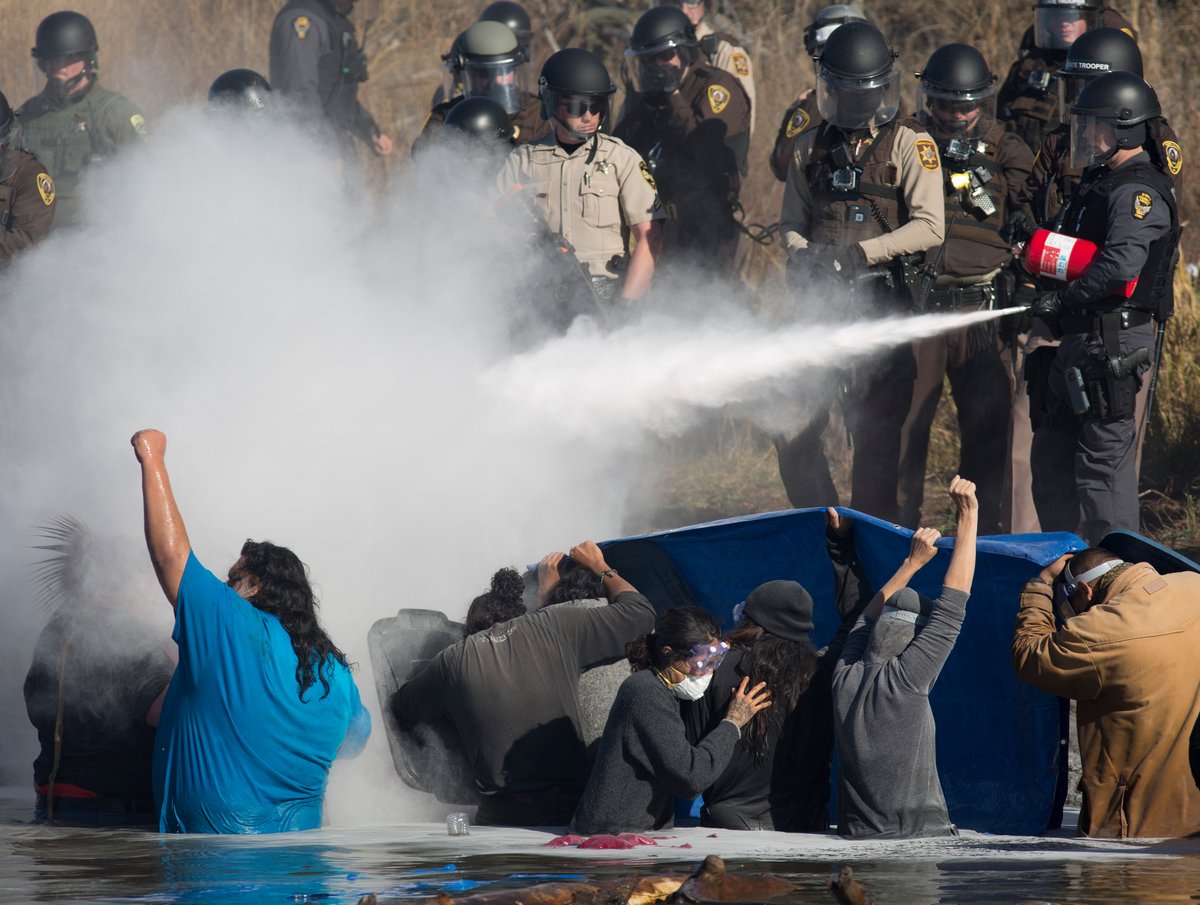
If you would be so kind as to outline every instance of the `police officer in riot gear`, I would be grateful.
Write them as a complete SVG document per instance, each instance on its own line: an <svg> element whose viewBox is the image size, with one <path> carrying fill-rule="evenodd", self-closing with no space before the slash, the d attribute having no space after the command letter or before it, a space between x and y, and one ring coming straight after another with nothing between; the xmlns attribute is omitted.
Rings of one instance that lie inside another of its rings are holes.
<svg viewBox="0 0 1200 905"><path fill-rule="evenodd" d="M626 54L636 67L637 90L627 99L625 112L614 133L645 158L669 213L665 229L664 254L725 271L732 269L739 231L735 215L749 141L749 100L734 75L704 63L692 23L679 8L663 5L644 12L635 25Z"/></svg>
<svg viewBox="0 0 1200 905"><path fill-rule="evenodd" d="M1011 248L1001 235L1008 213L1029 174L1033 155L1026 145L994 119L995 77L980 51L966 44L950 44L935 51L919 75L918 117L937 143L941 155L947 228L943 247L926 253L927 270L919 300L926 310L967 311L1006 307L1011 294ZM961 445L959 473L977 484L982 533L1000 533L1007 444L1004 427L1009 421L1011 392L993 324L984 324L914 343L918 371L913 400L904 428L900 470L900 524L919 526L930 431L947 375L956 403Z"/></svg>
<svg viewBox="0 0 1200 905"><path fill-rule="evenodd" d="M56 222L60 226L77 224L81 218L82 180L87 168L118 152L125 145L147 139L145 120L139 110L126 98L99 85L98 40L91 22L78 12L64 11L47 16L38 26L32 56L48 81L42 92L25 102L16 114L21 125L24 145L52 172L56 187Z"/></svg>
<svg viewBox="0 0 1200 905"><path fill-rule="evenodd" d="M1037 149L1048 132L1056 128L1067 115L1067 110L1059 105L1058 72L1071 45L1088 30L1103 25L1119 28L1133 36L1132 27L1124 17L1112 10L1102 6L1101 0L1036 0L1034 25L1023 42L1018 60L1013 63L999 91L997 100L998 116L1033 149Z"/></svg>
<svg viewBox="0 0 1200 905"><path fill-rule="evenodd" d="M1061 233L1093 242L1100 250L1076 280L1040 296L1030 311L1063 337L1060 347L1033 352L1026 365L1033 427L1033 493L1043 530L1077 531L1091 544L1113 529L1139 529L1138 482L1134 438L1135 395L1148 364L1154 339L1153 319L1170 313L1173 260L1181 230L1171 177L1157 166L1145 148L1148 122L1161 114L1155 90L1132 72L1111 72L1089 82L1071 107L1071 144L1073 163L1084 170L1081 182L1060 216Z"/></svg>
<svg viewBox="0 0 1200 905"><path fill-rule="evenodd" d="M715 30L707 16L708 4L705 0L655 0L654 5L666 5L678 7L692 24L702 54L707 63L716 68L734 74L745 92L750 105L750 134L754 132L756 111L755 100L756 95L753 67L749 53L739 37L729 32Z"/></svg>
<svg viewBox="0 0 1200 905"><path fill-rule="evenodd" d="M46 170L33 154L21 148L14 112L5 96L0 92L0 267L7 265L17 253L44 238L50 231L55 218L56 196L55 184Z"/></svg>
<svg viewBox="0 0 1200 905"><path fill-rule="evenodd" d="M785 112L777 133L774 146L769 162L773 173L780 182L785 181L797 138L802 132L819 124L820 115L817 109L815 89L809 89L799 96ZM836 28L849 21L867 21L859 7L848 4L836 4L820 9L804 31L804 45L808 57L814 57L822 51L829 37Z"/></svg>
<svg viewBox="0 0 1200 905"><path fill-rule="evenodd" d="M512 145L513 131L507 112L499 103L489 97L470 97L457 104L447 115L444 125L448 128L456 129L482 141L486 140Z"/></svg>
<svg viewBox="0 0 1200 905"><path fill-rule="evenodd" d="M355 0L289 0L275 18L270 38L270 81L281 95L313 117L328 121L342 144L343 153L353 154L351 137L365 141L378 156L390 156L393 151L393 141L380 130L374 119L358 100L358 88L368 77L366 56L359 44L354 27L348 17Z"/></svg>
<svg viewBox="0 0 1200 905"><path fill-rule="evenodd" d="M945 224L942 171L936 144L916 119L897 119L900 97L894 53L876 27L864 22L848 22L834 31L815 62L818 70L817 103L824 122L800 135L785 186L780 229L790 256L789 277L800 304L815 305L809 317L823 320L900 313L911 308L919 255L942 244ZM833 384L845 384L843 407L854 442L853 507L892 521L898 515L897 488L901 429L911 402L916 369L911 346L907 344L856 363L844 380L829 379L829 391L809 425L794 438L777 441L781 475L793 506L812 506L836 497L820 438L828 417Z"/></svg>
<svg viewBox="0 0 1200 905"><path fill-rule="evenodd" d="M512 0L497 0L484 8L480 14L478 21L491 21L503 24L510 28L517 38L523 58L526 62L533 62L533 29L531 19L524 7Z"/></svg>
<svg viewBox="0 0 1200 905"><path fill-rule="evenodd" d="M660 221L664 215L654 180L642 158L624 142L605 133L612 97L616 89L603 62L586 50L571 48L554 53L542 67L539 82L540 111L553 130L541 139L517 147L508 158L498 183L508 202L531 207L546 231L553 237L560 263L567 253L583 277L551 301L563 309L557 326L564 327L578 313L612 310L614 300L629 303L641 298L649 286L661 246ZM585 288L587 298L580 302L577 288Z"/></svg>
<svg viewBox="0 0 1200 905"><path fill-rule="evenodd" d="M440 103L432 109L414 145L414 151L431 135L440 129L449 111L465 97L488 97L500 104L509 115L515 141L522 144L548 134L548 126L540 116L538 98L526 89L525 78L527 71L526 61L516 36L508 26L502 23L488 20L475 23L460 35L456 43L458 58L456 66L461 78L463 94Z"/></svg>
<svg viewBox="0 0 1200 905"><path fill-rule="evenodd" d="M267 79L257 72L249 69L240 68L227 71L216 78L210 87L207 97L210 105L227 109L234 109L257 113L268 109L272 102L272 89Z"/></svg>

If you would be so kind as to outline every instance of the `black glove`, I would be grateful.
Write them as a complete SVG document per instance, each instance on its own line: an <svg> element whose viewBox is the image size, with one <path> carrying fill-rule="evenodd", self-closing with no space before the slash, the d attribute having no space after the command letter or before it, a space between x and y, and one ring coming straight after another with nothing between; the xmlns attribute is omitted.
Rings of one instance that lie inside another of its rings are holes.
<svg viewBox="0 0 1200 905"><path fill-rule="evenodd" d="M1017 283L1010 301L1012 307L1019 307L1030 309L1037 303L1039 297L1042 293L1033 284Z"/></svg>
<svg viewBox="0 0 1200 905"><path fill-rule="evenodd" d="M1028 312L1034 317L1041 318L1048 326L1055 327L1059 322L1063 312L1063 303L1057 291L1040 294Z"/></svg>
<svg viewBox="0 0 1200 905"><path fill-rule="evenodd" d="M837 249L833 266L845 279L856 279L864 275L869 269L865 253L859 243L855 243L849 246Z"/></svg>
<svg viewBox="0 0 1200 905"><path fill-rule="evenodd" d="M1037 230L1037 225L1022 211L1017 210L1011 213L1007 222L1000 230L1001 238L1011 245L1016 245L1028 241Z"/></svg>

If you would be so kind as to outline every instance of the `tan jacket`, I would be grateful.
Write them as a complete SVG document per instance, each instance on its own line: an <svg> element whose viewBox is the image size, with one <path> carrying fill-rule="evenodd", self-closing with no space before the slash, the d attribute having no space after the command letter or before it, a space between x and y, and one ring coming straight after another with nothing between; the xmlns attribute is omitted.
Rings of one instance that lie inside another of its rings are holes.
<svg viewBox="0 0 1200 905"><path fill-rule="evenodd" d="M1023 590L1012 650L1014 667L1021 678L1043 691L1076 700L1084 798L1079 821L1079 834L1094 837L1170 837L1200 833L1200 793L1189 765L1189 741L1200 707L1200 574L1183 573L1160 576L1150 565L1139 562L1120 574L1100 602L1056 632L1051 588L1040 581L1029 582Z"/></svg>

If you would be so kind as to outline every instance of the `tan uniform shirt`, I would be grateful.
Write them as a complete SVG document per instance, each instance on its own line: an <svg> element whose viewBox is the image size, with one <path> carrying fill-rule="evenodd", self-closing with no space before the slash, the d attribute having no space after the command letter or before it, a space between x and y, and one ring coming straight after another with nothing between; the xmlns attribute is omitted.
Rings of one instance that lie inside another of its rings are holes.
<svg viewBox="0 0 1200 905"><path fill-rule="evenodd" d="M551 232L559 234L574 246L577 258L586 266L590 275L613 278L617 276L607 265L614 256L625 257L628 227L666 216L653 179L641 157L625 143L602 132L593 160L591 139L569 154L551 135L513 150L497 179L503 193L524 190Z"/></svg>
<svg viewBox="0 0 1200 905"><path fill-rule="evenodd" d="M749 54L744 48L729 41L723 34L716 43L715 51L709 60L712 66L733 74L743 87L750 102L750 134L754 132L756 107L754 76ZM698 39L702 39L715 32L705 19L695 26L695 32Z"/></svg>
<svg viewBox="0 0 1200 905"><path fill-rule="evenodd" d="M898 124L890 162L896 174L896 184L908 213L908 220L892 231L860 242L869 265L884 263L899 255L921 252L941 244L944 236L945 218L941 168L936 153L936 147L929 133ZM807 249L812 207L812 194L805 172L817 130L810 129L798 136L795 153L786 180L782 205L780 229L789 252ZM856 159L862 157L860 149L854 147ZM932 160L928 155L930 147L934 148Z"/></svg>

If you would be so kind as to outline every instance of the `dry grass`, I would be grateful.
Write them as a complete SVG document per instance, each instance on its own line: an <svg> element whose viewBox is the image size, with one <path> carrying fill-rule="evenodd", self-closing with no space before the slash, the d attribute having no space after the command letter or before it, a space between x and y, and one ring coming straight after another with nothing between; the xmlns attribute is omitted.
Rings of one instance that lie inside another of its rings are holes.
<svg viewBox="0 0 1200 905"><path fill-rule="evenodd" d="M69 5L91 17L99 30L104 83L136 100L152 122L172 105L201 101L212 78L229 67L246 66L266 72L268 29L283 0L51 0L0 0L0 86L15 106L41 87L28 55L37 22L47 14ZM424 120L430 96L441 80L440 56L460 30L473 21L485 0L359 0L353 19L365 33L372 77L362 91L363 100L402 150L408 147ZM1169 330L1159 402L1146 450L1146 483L1162 502L1149 507L1147 527L1176 542L1196 543L1200 530L1196 496L1200 494L1200 308L1189 284L1182 287L1180 312ZM812 85L812 65L803 55L802 28L827 0L745 0L735 4L709 0L732 15L757 60L759 112L743 199L748 221L769 224L778 218L781 188L765 164L778 118L796 94ZM783 506L769 440L748 428L727 423L718 429L715 447L682 440L666 447L665 507L705 517ZM976 44L1002 76L1031 17L1029 0L967 0L956 4L900 0L890 4L867 4L871 15L900 52L903 71L917 71L934 48L954 40ZM1139 31L1148 73L1188 153L1200 122L1200 107L1189 105L1191 75L1200 69L1200 0L1116 0ZM526 4L539 30L536 65L558 44L585 45L604 54L614 72L618 71L624 25L650 4L629 0L530 0ZM930 482L941 483L955 467L957 447L951 404L947 398L938 417L930 460ZM781 286L782 254L778 246L747 248L742 270L745 282L761 292ZM369 160L377 184L406 162L403 152L392 161ZM1184 211L1196 210L1200 180L1190 177L1183 202ZM1185 260L1195 259L1198 238L1185 233ZM915 79L904 80L909 107L915 96Z"/></svg>

